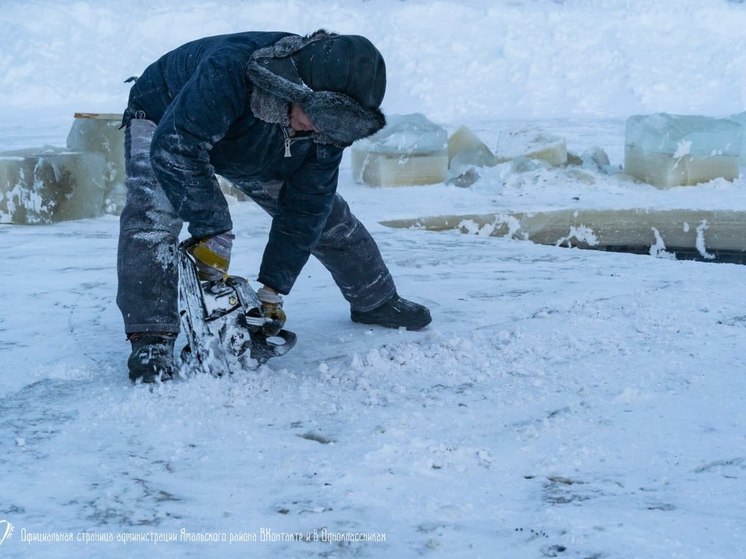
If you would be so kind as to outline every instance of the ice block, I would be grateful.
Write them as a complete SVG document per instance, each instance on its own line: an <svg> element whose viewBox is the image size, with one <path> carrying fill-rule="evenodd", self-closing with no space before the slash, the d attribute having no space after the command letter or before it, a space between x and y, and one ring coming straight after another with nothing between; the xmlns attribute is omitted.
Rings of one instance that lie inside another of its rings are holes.
<svg viewBox="0 0 746 559"><path fill-rule="evenodd" d="M732 120L692 115L675 115L660 113L649 115L635 115L628 118L625 133L625 173L641 180L660 187L691 185L719 178L733 180L739 176L739 160L742 138L742 127Z"/></svg>
<svg viewBox="0 0 746 559"><path fill-rule="evenodd" d="M505 130L499 134L495 151L496 160L501 163L521 157L532 159L542 160L553 166L564 166L567 162L567 153L566 140L562 137L547 133L541 130L523 129Z"/></svg>
<svg viewBox="0 0 746 559"><path fill-rule="evenodd" d="M356 142L351 148L351 158L354 179L358 182L372 186L396 186L433 184L444 182L448 176L448 135L444 128L432 122L419 112L405 115L387 115L387 127L372 136Z"/></svg>

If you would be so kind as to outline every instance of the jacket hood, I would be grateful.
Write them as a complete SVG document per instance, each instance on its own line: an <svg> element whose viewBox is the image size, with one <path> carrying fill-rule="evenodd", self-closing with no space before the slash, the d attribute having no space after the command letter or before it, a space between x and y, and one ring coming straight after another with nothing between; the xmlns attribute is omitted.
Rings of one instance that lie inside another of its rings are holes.
<svg viewBox="0 0 746 559"><path fill-rule="evenodd" d="M252 97L252 108L259 119L287 124L287 103L299 103L320 132L314 134L314 139L320 143L328 143L343 147L347 147L357 140L370 136L385 126L385 117L378 107L366 107L350 96L343 93L331 91L315 91L301 79L292 56L304 47L315 42L333 38L339 35L320 30L306 37L291 35L284 37L272 45L255 51L247 67L247 77L259 91L260 95ZM281 100L284 114L278 114L278 107L271 108L273 104L266 96Z"/></svg>

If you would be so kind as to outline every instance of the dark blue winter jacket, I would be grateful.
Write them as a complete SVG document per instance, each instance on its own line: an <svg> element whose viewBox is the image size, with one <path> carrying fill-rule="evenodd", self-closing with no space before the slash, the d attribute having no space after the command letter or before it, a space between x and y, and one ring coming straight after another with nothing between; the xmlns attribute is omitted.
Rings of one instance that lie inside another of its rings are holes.
<svg viewBox="0 0 746 559"><path fill-rule="evenodd" d="M236 182L259 180L280 180L284 182L278 201L278 212L274 217L258 280L282 293L288 293L320 237L334 199L343 148L314 142L309 135L293 140L288 154L286 149L287 131L282 125L264 122L253 114L250 105L253 85L246 76L246 68L253 51L273 44L288 33L247 32L206 38L188 43L168 53L147 68L132 87L124 121L125 125L138 109L157 124L151 150L152 165L159 180L180 218L189 223L189 233L198 239L233 229L228 207L216 179L216 173Z"/></svg>

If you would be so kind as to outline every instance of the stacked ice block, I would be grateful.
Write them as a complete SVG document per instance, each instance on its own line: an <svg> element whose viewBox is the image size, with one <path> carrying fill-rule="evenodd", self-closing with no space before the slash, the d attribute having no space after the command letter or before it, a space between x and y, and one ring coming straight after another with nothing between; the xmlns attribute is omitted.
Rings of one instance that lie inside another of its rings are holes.
<svg viewBox="0 0 746 559"><path fill-rule="evenodd" d="M494 153L471 130L465 126L461 126L452 134L448 140L449 167L452 175L460 173L471 167L491 167L495 165L496 161Z"/></svg>
<svg viewBox="0 0 746 559"><path fill-rule="evenodd" d="M106 213L118 213L123 205L124 195L124 173L123 132L119 129L121 119L120 115L78 113L67 139L67 148L33 148L0 154L0 223L39 224L99 216Z"/></svg>
<svg viewBox="0 0 746 559"><path fill-rule="evenodd" d="M373 186L393 186L434 184L444 182L448 176L448 135L445 129L429 120L419 112L405 115L388 115L386 127L374 135L353 144L351 151L353 174L356 181Z"/></svg>
<svg viewBox="0 0 746 559"><path fill-rule="evenodd" d="M501 162L514 161L520 158L543 161L552 166L564 166L567 162L567 151L565 138L536 129L508 129L500 131L495 152L497 160Z"/></svg>
<svg viewBox="0 0 746 559"><path fill-rule="evenodd" d="M730 181L739 176L739 158L742 140L742 127L734 121L703 116L684 116L661 113L649 115L634 115L626 121L625 144L625 172L634 177L660 187L692 185L722 177Z"/></svg>
<svg viewBox="0 0 746 559"><path fill-rule="evenodd" d="M730 121L731 120L741 125L742 129L742 136L740 156L739 160L741 165L746 165L746 112L741 112L730 117Z"/></svg>

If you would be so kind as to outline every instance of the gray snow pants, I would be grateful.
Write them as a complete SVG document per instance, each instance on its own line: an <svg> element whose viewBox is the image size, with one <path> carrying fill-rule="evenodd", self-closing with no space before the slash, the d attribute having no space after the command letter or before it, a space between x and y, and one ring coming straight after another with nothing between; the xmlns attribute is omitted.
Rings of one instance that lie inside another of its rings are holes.
<svg viewBox="0 0 746 559"><path fill-rule="evenodd" d="M155 128L154 122L144 119L132 119L125 129L126 202L120 218L120 231L117 262L118 276L117 303L122 313L127 334L138 332L166 332L175 333L179 332L177 247L182 224L157 180L150 163L150 146ZM395 285L375 242L362 223L354 216L341 196L337 195L318 244L312 253L330 272L335 282L353 310L366 311L377 307L395 294ZM235 184L271 215L277 211L277 197L282 183L256 183Z"/></svg>

